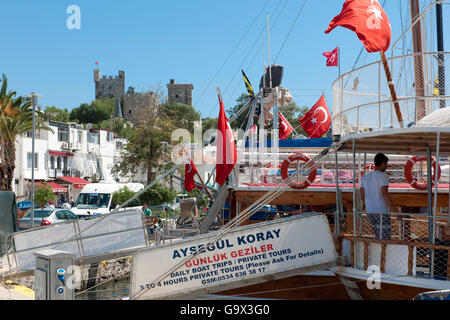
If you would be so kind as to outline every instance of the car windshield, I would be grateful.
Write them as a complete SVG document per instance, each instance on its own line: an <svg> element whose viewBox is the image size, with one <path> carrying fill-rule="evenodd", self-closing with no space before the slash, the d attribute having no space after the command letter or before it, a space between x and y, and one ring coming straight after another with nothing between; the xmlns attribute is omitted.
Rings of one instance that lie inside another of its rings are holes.
<svg viewBox="0 0 450 320"><path fill-rule="evenodd" d="M41 218L42 216L42 210L38 209L35 209L34 212L34 218ZM49 215L55 210L45 210L44 208L43 213L43 217L49 217ZM31 209L24 217L26 218L30 218L31 216Z"/></svg>
<svg viewBox="0 0 450 320"><path fill-rule="evenodd" d="M96 193L81 193L77 199L74 205L74 207L81 208L107 208L109 204L109 201L111 196L110 194Z"/></svg>
<svg viewBox="0 0 450 320"><path fill-rule="evenodd" d="M71 212L67 210L61 210L56 213L56 215L57 219L62 220L67 220L78 219L78 217L76 215Z"/></svg>

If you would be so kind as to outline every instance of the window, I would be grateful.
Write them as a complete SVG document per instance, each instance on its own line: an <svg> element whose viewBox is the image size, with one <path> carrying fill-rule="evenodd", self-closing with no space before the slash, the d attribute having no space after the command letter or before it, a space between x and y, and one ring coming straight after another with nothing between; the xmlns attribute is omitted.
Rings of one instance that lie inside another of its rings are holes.
<svg viewBox="0 0 450 320"><path fill-rule="evenodd" d="M57 157L57 169L60 170L61 168L61 157Z"/></svg>
<svg viewBox="0 0 450 320"><path fill-rule="evenodd" d="M76 201L74 205L74 207L83 208L90 208L88 207L97 208L107 208L109 204L109 201L111 197L111 194L86 193L80 193L80 194Z"/></svg>
<svg viewBox="0 0 450 320"><path fill-rule="evenodd" d="M107 141L113 141L114 139L114 133L112 132L107 132Z"/></svg>
<svg viewBox="0 0 450 320"><path fill-rule="evenodd" d="M71 220L78 219L78 217L70 211L66 210L61 210L56 212L56 218L60 220Z"/></svg>
<svg viewBox="0 0 450 320"><path fill-rule="evenodd" d="M34 217L37 218L41 218L43 216L45 218L50 216L53 212L53 210L38 210L38 209L34 211ZM23 217L31 218L31 210Z"/></svg>
<svg viewBox="0 0 450 320"><path fill-rule="evenodd" d="M88 132L88 136L87 137L88 143L92 143L99 144L99 137L98 132Z"/></svg>
<svg viewBox="0 0 450 320"><path fill-rule="evenodd" d="M82 141L82 132L80 129L78 132L78 143L81 143Z"/></svg>
<svg viewBox="0 0 450 320"><path fill-rule="evenodd" d="M67 157L63 157L63 170L67 170L68 158Z"/></svg>
<svg viewBox="0 0 450 320"><path fill-rule="evenodd" d="M50 169L54 169L55 168L54 157L55 156L50 156Z"/></svg>
<svg viewBox="0 0 450 320"><path fill-rule="evenodd" d="M62 126L58 127L58 141L61 141L68 142L69 138L69 131L67 126Z"/></svg>
<svg viewBox="0 0 450 320"><path fill-rule="evenodd" d="M58 128L57 129L58 141L61 142L68 142L69 140L69 126L67 123L63 123L55 122L50 121L49 124L50 126Z"/></svg>
<svg viewBox="0 0 450 320"><path fill-rule="evenodd" d="M29 152L27 154L27 168L31 169L32 167L32 154L33 153ZM35 153L34 155L35 167L33 168L37 169L38 167L38 153Z"/></svg>

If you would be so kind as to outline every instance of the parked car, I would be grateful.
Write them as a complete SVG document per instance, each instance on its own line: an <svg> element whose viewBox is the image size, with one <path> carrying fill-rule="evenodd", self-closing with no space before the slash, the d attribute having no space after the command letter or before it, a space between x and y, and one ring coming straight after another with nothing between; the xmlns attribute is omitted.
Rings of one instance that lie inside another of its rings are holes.
<svg viewBox="0 0 450 320"><path fill-rule="evenodd" d="M34 212L34 226L37 227L60 223L76 219L80 219L74 213L69 210L57 208L44 208L42 213L42 209L36 209ZM31 228L31 210L25 216L18 221L18 226L19 230L25 230Z"/></svg>

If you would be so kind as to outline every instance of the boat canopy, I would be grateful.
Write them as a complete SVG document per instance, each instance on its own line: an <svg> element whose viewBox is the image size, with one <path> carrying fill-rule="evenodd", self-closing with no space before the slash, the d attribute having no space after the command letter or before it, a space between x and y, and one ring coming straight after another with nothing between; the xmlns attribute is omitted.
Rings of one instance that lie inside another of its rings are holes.
<svg viewBox="0 0 450 320"><path fill-rule="evenodd" d="M374 153L383 152L393 154L426 154L429 147L432 153L439 151L439 156L450 155L450 127L410 127L412 128L389 129L375 132L361 133L347 135L341 138L339 143L345 143L345 146L340 150L352 152L353 148L353 143L355 143L355 152L361 152ZM439 145L439 150L437 150L437 145Z"/></svg>
<svg viewBox="0 0 450 320"><path fill-rule="evenodd" d="M450 127L450 108L441 108L432 112L417 122L416 127Z"/></svg>
<svg viewBox="0 0 450 320"><path fill-rule="evenodd" d="M326 148L332 145L332 138L316 138L314 139L291 139L279 140L279 148ZM272 142L271 140L266 140L266 148L271 148ZM246 148L249 148L249 139L246 142ZM259 147L259 142L256 142L256 147Z"/></svg>

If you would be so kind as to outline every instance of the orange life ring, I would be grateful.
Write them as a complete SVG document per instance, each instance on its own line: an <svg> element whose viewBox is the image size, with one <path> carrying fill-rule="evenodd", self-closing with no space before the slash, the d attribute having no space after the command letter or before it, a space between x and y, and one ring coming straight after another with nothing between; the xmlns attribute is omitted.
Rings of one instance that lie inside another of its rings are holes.
<svg viewBox="0 0 450 320"><path fill-rule="evenodd" d="M421 156L416 155L411 158L406 162L404 171L406 181L414 188L420 190L426 190L427 188L427 184L425 183L418 183L416 178L412 176L412 171L414 164L418 162L427 161L427 157ZM436 170L436 161L433 156L432 159L432 166L433 170L432 181L432 185L434 185ZM438 181L439 181L441 174L441 172L440 165L437 169Z"/></svg>
<svg viewBox="0 0 450 320"><path fill-rule="evenodd" d="M281 176L283 180L286 180L289 176L288 169L290 164L295 161L302 161L306 163L309 163L314 164L314 161L309 157L300 153L295 154L289 156L289 157L284 160L281 166ZM309 174L308 178L304 181L295 184L291 186L291 188L296 189L304 189L310 186L314 181L316 177L317 173L317 169L313 169Z"/></svg>

